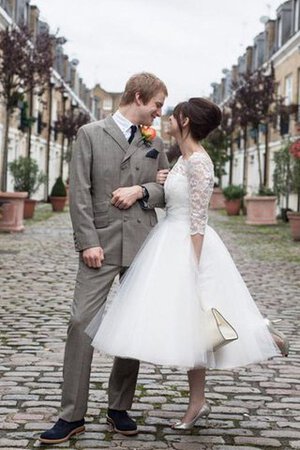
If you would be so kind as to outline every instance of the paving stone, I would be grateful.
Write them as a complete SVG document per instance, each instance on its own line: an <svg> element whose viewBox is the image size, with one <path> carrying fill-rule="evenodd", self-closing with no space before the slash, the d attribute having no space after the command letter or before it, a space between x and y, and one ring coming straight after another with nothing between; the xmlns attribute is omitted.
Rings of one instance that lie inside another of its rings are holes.
<svg viewBox="0 0 300 450"><path fill-rule="evenodd" d="M155 396L151 396L147 397L142 397L139 399L143 402L148 403L154 404L152 403L158 404L162 403L166 403L167 401L166 397L159 396L161 397Z"/></svg>
<svg viewBox="0 0 300 450"><path fill-rule="evenodd" d="M210 445L208 446L201 443L202 444L195 443L197 444L189 443L177 443L179 444L174 443L172 447L173 448L176 450L203 450L210 449L213 447Z"/></svg>
<svg viewBox="0 0 300 450"><path fill-rule="evenodd" d="M43 420L45 415L33 414L17 413L19 414L15 414L12 418L16 421L20 421L37 420Z"/></svg>
<svg viewBox="0 0 300 450"><path fill-rule="evenodd" d="M3 447L6 447L10 448L12 447L25 449L30 441L22 439L18 440L14 439L1 438L1 449L3 445Z"/></svg>
<svg viewBox="0 0 300 450"><path fill-rule="evenodd" d="M171 442L174 442L173 446L176 448L176 442L179 440L183 442L185 443L183 444L189 444L194 443L200 446L203 444L224 444L224 441L222 437L212 436L205 436L201 435L201 430L199 434L200 435L170 435L166 435L165 438L166 439Z"/></svg>
<svg viewBox="0 0 300 450"><path fill-rule="evenodd" d="M11 423L9 422L1 421L0 426L1 429L4 430L12 430L17 429L19 428L19 424L17 423ZM1 442L1 437L0 439L0 444ZM1 449L3 448L1 447L0 447Z"/></svg>
<svg viewBox="0 0 300 450"><path fill-rule="evenodd" d="M282 430L262 431L261 434L263 436L270 437L285 438L283 437L290 438L300 439L300 431L288 430L283 430L282 428Z"/></svg>
<svg viewBox="0 0 300 450"><path fill-rule="evenodd" d="M250 446L243 446L229 445L226 445L222 446L215 446L211 448L214 450L249 450L258 449L258 447ZM286 450L288 449L283 449ZM261 450L260 448L259 450Z"/></svg>
<svg viewBox="0 0 300 450"><path fill-rule="evenodd" d="M240 445L247 444L254 445L264 447L281 447L281 443L279 440L275 439L258 437L250 437L252 438L244 437L237 437L234 439L237 444L242 444Z"/></svg>

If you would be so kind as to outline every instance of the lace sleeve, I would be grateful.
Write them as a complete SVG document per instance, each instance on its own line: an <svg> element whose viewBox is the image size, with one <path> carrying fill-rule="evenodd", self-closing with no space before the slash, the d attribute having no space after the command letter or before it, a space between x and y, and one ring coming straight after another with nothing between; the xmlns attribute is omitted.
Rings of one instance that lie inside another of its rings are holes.
<svg viewBox="0 0 300 450"><path fill-rule="evenodd" d="M211 195L213 190L214 178L212 162L207 155L200 153L196 153L187 161L187 173L189 182L190 194L190 216L191 220L190 225L190 233L193 235L198 233L204 235L206 225L208 218L208 207Z"/></svg>

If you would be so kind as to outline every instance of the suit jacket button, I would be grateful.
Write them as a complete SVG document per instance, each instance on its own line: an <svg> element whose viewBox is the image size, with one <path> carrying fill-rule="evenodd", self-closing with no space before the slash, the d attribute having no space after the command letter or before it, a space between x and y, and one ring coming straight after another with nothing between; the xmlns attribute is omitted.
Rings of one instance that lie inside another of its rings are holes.
<svg viewBox="0 0 300 450"><path fill-rule="evenodd" d="M137 172L139 170L141 169L138 167L136 167Z"/></svg>
<svg viewBox="0 0 300 450"><path fill-rule="evenodd" d="M123 221L126 222L127 222L127 218L124 218Z"/></svg>
<svg viewBox="0 0 300 450"><path fill-rule="evenodd" d="M140 223L141 223L141 219L137 219L137 222Z"/></svg>

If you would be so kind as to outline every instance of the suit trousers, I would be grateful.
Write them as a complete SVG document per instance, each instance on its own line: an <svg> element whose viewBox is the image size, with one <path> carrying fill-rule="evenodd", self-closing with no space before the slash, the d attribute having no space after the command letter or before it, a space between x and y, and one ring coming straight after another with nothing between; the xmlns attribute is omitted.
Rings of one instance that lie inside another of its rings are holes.
<svg viewBox="0 0 300 450"><path fill-rule="evenodd" d="M80 256L73 302L71 310L71 316L68 328L63 370L62 407L61 418L70 422L82 419L85 415L87 410L90 376L93 353L90 337L84 331L106 300L115 277L124 271L123 267L112 265L104 265L99 269L88 268ZM109 381L108 392L108 406L113 409L120 410L127 410L131 408L139 369L139 361L115 357Z"/></svg>

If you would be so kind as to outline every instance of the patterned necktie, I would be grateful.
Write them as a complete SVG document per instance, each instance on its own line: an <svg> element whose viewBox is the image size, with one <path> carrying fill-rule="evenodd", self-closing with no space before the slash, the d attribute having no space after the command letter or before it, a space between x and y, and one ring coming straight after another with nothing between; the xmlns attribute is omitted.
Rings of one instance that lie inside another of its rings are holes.
<svg viewBox="0 0 300 450"><path fill-rule="evenodd" d="M131 129L131 133L129 138L128 139L129 144L131 143L134 138L135 134L137 130L137 126L135 125L133 125L129 128Z"/></svg>

